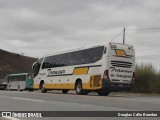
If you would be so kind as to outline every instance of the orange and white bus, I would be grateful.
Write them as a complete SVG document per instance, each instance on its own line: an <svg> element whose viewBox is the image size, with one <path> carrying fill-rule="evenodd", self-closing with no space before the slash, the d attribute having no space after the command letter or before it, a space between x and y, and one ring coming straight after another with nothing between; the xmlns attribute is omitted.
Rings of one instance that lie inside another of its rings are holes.
<svg viewBox="0 0 160 120"><path fill-rule="evenodd" d="M107 95L113 91L125 90L129 90L134 82L135 64L135 54L133 46L124 44L112 43L107 44L109 45L102 45L90 47L71 50L43 56L37 62L33 64L34 76L34 89L41 89L41 92L44 93L48 90L62 90L63 93L67 93L70 90L76 90L76 94L86 94L92 91L96 91L100 95Z"/></svg>

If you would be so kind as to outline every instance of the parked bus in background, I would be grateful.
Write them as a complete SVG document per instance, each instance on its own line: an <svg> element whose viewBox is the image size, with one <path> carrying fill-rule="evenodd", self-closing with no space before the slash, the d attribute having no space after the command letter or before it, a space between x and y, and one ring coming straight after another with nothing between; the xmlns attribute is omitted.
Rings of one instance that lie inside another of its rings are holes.
<svg viewBox="0 0 160 120"><path fill-rule="evenodd" d="M33 73L19 73L17 74L10 74L8 75L7 84L7 89L10 90L26 90L33 91L33 77L34 77Z"/></svg>
<svg viewBox="0 0 160 120"><path fill-rule="evenodd" d="M129 90L134 82L135 64L135 54L133 46L124 44L110 43L110 44L78 49L47 55L43 57L39 58L37 62L33 64L34 76L34 89L41 89L42 93L44 93L48 90L62 90L63 93L67 93L69 90L73 90L75 89L77 94L86 94L92 91L96 91L100 95L107 95L113 91L125 90Z"/></svg>

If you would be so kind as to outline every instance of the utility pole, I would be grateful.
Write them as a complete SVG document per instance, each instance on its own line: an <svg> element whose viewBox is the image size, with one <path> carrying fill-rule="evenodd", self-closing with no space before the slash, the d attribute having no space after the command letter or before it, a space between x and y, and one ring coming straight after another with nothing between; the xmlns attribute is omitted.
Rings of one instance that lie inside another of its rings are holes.
<svg viewBox="0 0 160 120"><path fill-rule="evenodd" d="M123 44L125 44L125 28L124 26L123 35Z"/></svg>

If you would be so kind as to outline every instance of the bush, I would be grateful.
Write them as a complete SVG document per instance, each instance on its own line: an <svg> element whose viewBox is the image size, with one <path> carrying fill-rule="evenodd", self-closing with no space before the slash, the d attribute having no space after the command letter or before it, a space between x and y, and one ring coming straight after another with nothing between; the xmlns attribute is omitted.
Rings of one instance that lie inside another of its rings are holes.
<svg viewBox="0 0 160 120"><path fill-rule="evenodd" d="M133 90L135 92L150 93L160 93L160 72L159 74L151 64L145 65L141 64L140 66L136 65L135 76L135 82Z"/></svg>

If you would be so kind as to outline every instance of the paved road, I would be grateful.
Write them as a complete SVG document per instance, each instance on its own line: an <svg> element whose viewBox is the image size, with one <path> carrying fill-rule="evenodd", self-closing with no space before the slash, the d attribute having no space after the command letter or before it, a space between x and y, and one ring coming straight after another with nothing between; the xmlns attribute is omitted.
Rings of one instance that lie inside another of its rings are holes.
<svg viewBox="0 0 160 120"><path fill-rule="evenodd" d="M62 93L57 91L46 93L44 94L37 91L35 92L29 92L23 91L25 92L11 91L0 91L0 111L148 111L160 111L160 96L158 95L149 95L118 93L112 93L108 96L98 96L97 94L81 95L76 95L75 92L71 92L68 94L60 94ZM100 118L84 118L83 119L92 120L100 119L105 120L107 119L102 117ZM47 120L54 119L52 118L47 118ZM148 120L151 118L143 118ZM53 118L56 119L63 119L61 118ZM26 120L26 117L22 119ZM123 118L117 118L120 119L125 119ZM76 118L78 119L82 119L82 118ZM110 118L113 119L117 119L115 118ZM62 118L64 119L66 120L66 118Z"/></svg>

